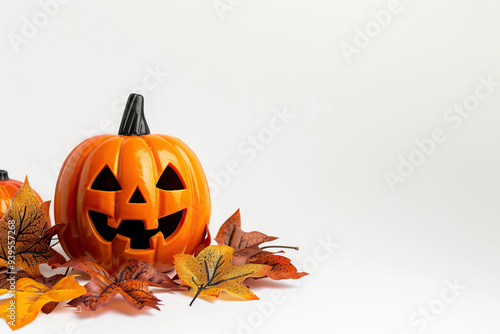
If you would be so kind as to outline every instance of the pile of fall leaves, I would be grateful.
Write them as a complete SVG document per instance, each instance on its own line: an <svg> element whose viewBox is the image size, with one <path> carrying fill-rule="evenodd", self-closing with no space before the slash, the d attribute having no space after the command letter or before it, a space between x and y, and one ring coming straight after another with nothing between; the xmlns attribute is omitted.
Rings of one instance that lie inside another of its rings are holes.
<svg viewBox="0 0 500 334"><path fill-rule="evenodd" d="M0 302L0 317L4 317L12 330L19 329L33 321L41 311L46 314L51 313L60 302L69 301L68 304L81 310L90 311L109 305L117 294L121 294L130 305L138 309L149 307L157 309L160 301L148 287L152 286L170 290L180 290L193 289L195 295L189 306L200 296L218 296L222 290L246 300L259 299L249 288L242 284L246 278L297 279L308 274L303 272L298 272L289 259L275 252L266 251L267 248L291 248L283 246L273 246L261 247L262 243L273 241L277 237L271 237L259 232L244 232L241 228L239 209L222 225L215 239L218 245L208 245L195 256L188 254L180 254L173 257L176 275L173 279L164 273L157 272L153 266L140 260L129 260L111 275L88 257L66 261L65 257L52 248L52 239L58 232L62 223L49 227L49 202L40 203L26 180L22 188L16 193L8 210L0 221L0 269L0 298L8 297ZM39 268L39 264L47 264L53 268L67 267L66 275L58 274L48 277L43 276ZM89 281L83 286L74 278L78 275L67 276L69 269L88 274Z"/></svg>

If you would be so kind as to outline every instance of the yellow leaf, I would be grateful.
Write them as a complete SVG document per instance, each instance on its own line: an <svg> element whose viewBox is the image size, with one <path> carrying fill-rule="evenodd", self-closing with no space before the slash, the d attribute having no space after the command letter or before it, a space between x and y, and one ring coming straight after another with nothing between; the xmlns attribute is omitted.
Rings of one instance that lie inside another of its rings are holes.
<svg viewBox="0 0 500 334"><path fill-rule="evenodd" d="M6 301L4 304L0 305L0 317L5 318L9 326L13 330L17 330L32 322L37 316L45 304L52 302L59 302L76 298L86 293L86 289L73 278L77 275L72 275L62 279L50 289L44 285L30 278L21 278L16 282L14 296ZM10 291L2 288L0 295L4 294Z"/></svg>
<svg viewBox="0 0 500 334"><path fill-rule="evenodd" d="M251 290L241 283L248 277L265 277L272 267L266 265L250 264L239 266L234 266L231 264L234 248L224 245L217 246L213 245L206 248L196 257L186 254L181 254L174 256L174 264L178 275L184 284L193 288L196 294L190 304L191 305L198 296L208 295L218 297L222 289L233 295L244 299L251 300L259 299Z"/></svg>

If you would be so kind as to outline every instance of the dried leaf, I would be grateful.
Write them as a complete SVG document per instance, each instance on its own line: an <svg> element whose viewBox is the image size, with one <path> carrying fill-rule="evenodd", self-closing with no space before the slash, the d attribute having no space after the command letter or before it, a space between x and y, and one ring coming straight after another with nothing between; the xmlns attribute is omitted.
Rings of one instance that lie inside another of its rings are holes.
<svg viewBox="0 0 500 334"><path fill-rule="evenodd" d="M259 299L250 289L241 283L248 277L262 277L267 275L271 267L257 264L251 264L240 266L233 266L231 263L234 249L225 245L214 246L206 247L197 257L186 254L174 255L174 265L178 275L184 284L191 287L195 290L195 295L190 304L191 305L198 296L208 295L218 297L222 289L235 296L249 300Z"/></svg>
<svg viewBox="0 0 500 334"><path fill-rule="evenodd" d="M233 255L232 264L236 266L242 265L250 263L250 258L251 258L265 251L263 251L256 245L254 245L254 246L237 250L235 251Z"/></svg>
<svg viewBox="0 0 500 334"><path fill-rule="evenodd" d="M70 302L70 305L81 308L88 311L94 311L100 307L109 305L113 299L117 294L121 294L127 301L132 306L138 309L148 306L159 310L158 305L160 301L148 288L150 286L158 286L166 288L178 288L178 285L171 280L168 276L162 273L158 273L154 267L140 260L132 259L123 264L112 276L101 267L87 258L80 258L66 263L61 267L72 267L77 270L83 271L91 276L91 281L85 285L86 294Z"/></svg>
<svg viewBox="0 0 500 334"><path fill-rule="evenodd" d="M145 282L151 286L155 286L167 288L178 288L178 285L172 281L170 277L163 273L157 272L155 268L149 264L145 262L134 259L130 259L126 264L121 266L117 272L113 276L119 281L140 280Z"/></svg>
<svg viewBox="0 0 500 334"><path fill-rule="evenodd" d="M55 303L75 298L85 293L85 288L76 282L73 275L62 279L51 288L48 287L30 278L22 278L17 281L15 285L15 292L13 298L8 299L4 304L0 305L0 316L5 318L10 328L14 330L21 328L30 323L35 319L44 306L49 305L53 308ZM0 296L11 291L7 289L1 289Z"/></svg>
<svg viewBox="0 0 500 334"><path fill-rule="evenodd" d="M259 232L254 232L246 233L241 230L241 222L239 210L237 210L221 227L215 240L220 244L225 244L231 246L235 251L233 255L232 264L236 266L247 264L264 264L273 266L267 277L275 280L286 279L297 279L309 274L305 273L298 273L296 268L291 264L291 260L283 256L274 255L276 252L269 252L262 249L269 247L298 249L297 247L281 246L274 246L260 247L259 244L277 239L276 237L271 237Z"/></svg>
<svg viewBox="0 0 500 334"><path fill-rule="evenodd" d="M39 276L34 278L30 277L25 271L21 270L21 271L9 273L4 273L0 274L0 289L10 289L12 283L22 278L30 278L37 282L42 284L49 288L51 288L63 278L66 276L59 273L50 277ZM52 312L58 304L58 302L51 302L43 305L42 312L48 314Z"/></svg>
<svg viewBox="0 0 500 334"><path fill-rule="evenodd" d="M240 210L238 209L220 228L216 237L215 240L219 245L226 245L232 247L235 251L242 249L247 248L258 245L262 243L272 241L278 238L274 237L271 237L259 232L245 232L241 230L241 225Z"/></svg>
<svg viewBox="0 0 500 334"><path fill-rule="evenodd" d="M291 260L283 256L276 255L272 254L268 254L261 256L257 256L255 260L251 260L251 263L256 264L262 264L271 266L272 268L266 276L274 280L289 279L298 279L304 276L308 275L308 273L302 272L297 272L297 268L291 264Z"/></svg>
<svg viewBox="0 0 500 334"><path fill-rule="evenodd" d="M16 280L23 278L31 278L37 282L42 284L50 288L52 287L63 278L66 277L61 274L57 274L50 277L39 276L34 278L28 275L28 273L22 270L17 272L12 272L10 275L7 273L0 274L0 289L8 289L10 286L10 282L6 279L12 277Z"/></svg>
<svg viewBox="0 0 500 334"><path fill-rule="evenodd" d="M45 229L49 220L49 210L50 202L40 203L35 193L31 188L26 177L24 185L19 190L12 199L11 205L0 222L0 267L4 266L8 267L11 271L15 268L22 268L32 277L42 276L39 270L39 264L46 263L50 265L65 262L64 257L49 246L52 238L63 226L63 224L58 224L48 229Z"/></svg>

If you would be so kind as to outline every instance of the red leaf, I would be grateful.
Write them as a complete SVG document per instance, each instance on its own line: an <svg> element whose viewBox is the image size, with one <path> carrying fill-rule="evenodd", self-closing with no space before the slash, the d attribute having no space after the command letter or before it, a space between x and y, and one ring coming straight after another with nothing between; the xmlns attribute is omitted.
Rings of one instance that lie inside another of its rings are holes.
<svg viewBox="0 0 500 334"><path fill-rule="evenodd" d="M256 264L261 264L268 265L272 267L271 271L266 276L274 280L289 279L297 279L302 277L308 275L308 273L302 272L297 272L297 268L291 264L291 260L283 256L276 255L272 254L262 256L258 257L254 260L251 261L251 263Z"/></svg>

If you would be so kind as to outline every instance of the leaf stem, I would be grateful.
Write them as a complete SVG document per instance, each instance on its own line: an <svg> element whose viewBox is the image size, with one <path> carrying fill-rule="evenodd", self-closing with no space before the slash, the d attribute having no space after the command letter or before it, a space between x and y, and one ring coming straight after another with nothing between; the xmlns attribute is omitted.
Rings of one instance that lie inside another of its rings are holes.
<svg viewBox="0 0 500 334"><path fill-rule="evenodd" d="M261 247L262 251L263 249L272 248L280 248L293 249L298 251L299 249L299 247L291 246L285 246L275 245L277 246L273 245L268 245L270 246Z"/></svg>
<svg viewBox="0 0 500 334"><path fill-rule="evenodd" d="M194 297L190 303L189 306L192 306L193 303L197 298L201 292L204 288L198 288L198 289Z"/></svg>

